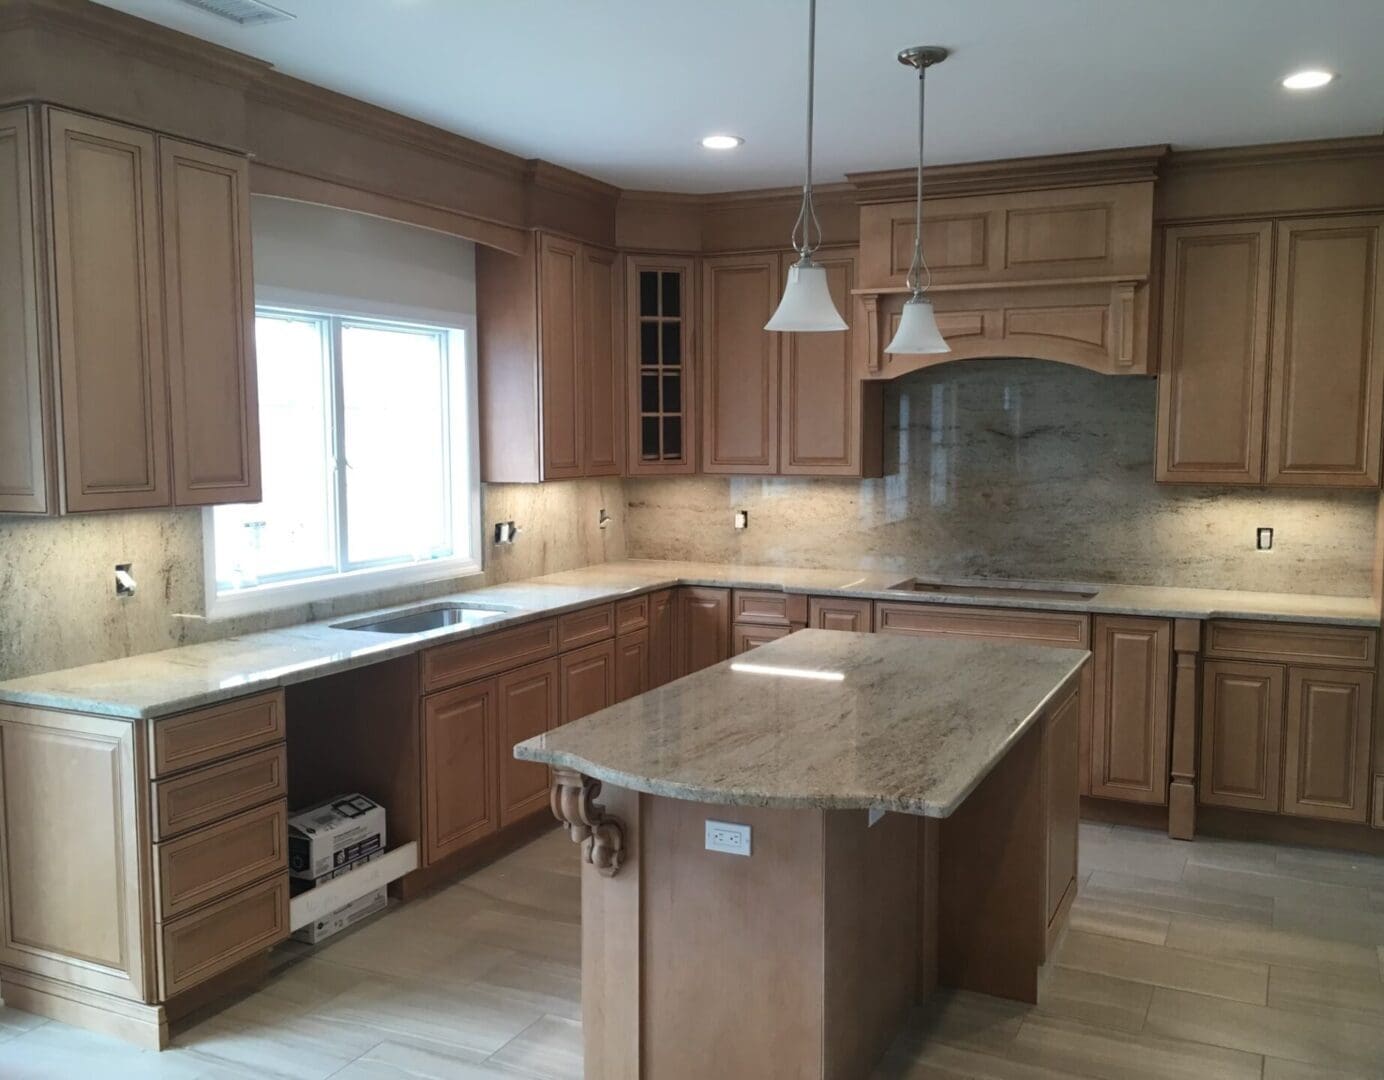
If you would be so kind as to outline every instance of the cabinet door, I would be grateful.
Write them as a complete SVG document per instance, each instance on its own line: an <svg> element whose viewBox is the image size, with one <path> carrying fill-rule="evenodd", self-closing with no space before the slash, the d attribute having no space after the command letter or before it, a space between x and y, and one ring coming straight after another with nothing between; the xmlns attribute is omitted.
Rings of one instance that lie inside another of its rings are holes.
<svg viewBox="0 0 1384 1080"><path fill-rule="evenodd" d="M50 430L46 420L50 390L46 381L45 332L40 310L39 242L36 228L34 135L30 110L21 107L0 111L0 513L44 513L52 511L49 492Z"/></svg>
<svg viewBox="0 0 1384 1080"><path fill-rule="evenodd" d="M495 766L497 754L497 693L495 680L489 679L423 698L423 723L425 838L426 858L429 865L495 832L498 826L499 798Z"/></svg>
<svg viewBox="0 0 1384 1080"><path fill-rule="evenodd" d="M126 721L0 705L0 886L4 893L0 926L0 963L118 997L148 1002L153 995L149 969L154 951L148 934L153 921L145 811L148 784L141 763L145 759L139 725Z"/></svg>
<svg viewBox="0 0 1384 1080"><path fill-rule="evenodd" d="M808 606L808 625L812 628L864 633L872 632L872 601L837 598L825 598L811 597Z"/></svg>
<svg viewBox="0 0 1384 1080"><path fill-rule="evenodd" d="M814 258L826 271L831 296L851 328L844 332L781 334L780 417L780 473L788 475L879 476L881 469L882 438L881 381L862 382L865 360L859 355L864 346L863 313L852 291L858 285L856 250L818 253ZM781 278L784 283L796 255L782 255Z"/></svg>
<svg viewBox="0 0 1384 1080"><path fill-rule="evenodd" d="M619 261L615 252L583 247L581 264L582 390L585 398L583 424L583 471L586 476L620 475L623 471L625 440L624 409L625 382L622 350L623 336Z"/></svg>
<svg viewBox="0 0 1384 1080"><path fill-rule="evenodd" d="M1047 822L1046 883L1046 923L1051 931L1060 930L1060 921L1055 925L1074 897L1076 886L1080 805L1079 756L1081 696L1079 691L1070 696L1047 719L1043 737L1044 798Z"/></svg>
<svg viewBox="0 0 1384 1080"><path fill-rule="evenodd" d="M676 638L675 625L677 615L676 590L668 589L651 594L649 602L649 645L648 688L652 689L665 684L674 678Z"/></svg>
<svg viewBox="0 0 1384 1080"><path fill-rule="evenodd" d="M703 416L702 471L711 473L772 474L779 470L779 335L763 330L775 310L781 289L779 259L776 254L706 258L703 262L702 315Z"/></svg>
<svg viewBox="0 0 1384 1080"><path fill-rule="evenodd" d="M696 472L696 370L694 350L694 260L630 256L626 262L626 309L628 313L627 353L629 376L628 402L629 452L627 467L630 475L682 474Z"/></svg>
<svg viewBox="0 0 1384 1080"><path fill-rule="evenodd" d="M737 623L732 625L732 655L739 655L757 647L787 636L794 631L788 626L770 626Z"/></svg>
<svg viewBox="0 0 1384 1080"><path fill-rule="evenodd" d="M170 506L167 403L155 136L135 129L56 110L46 111L48 141L57 370L59 374L64 506L69 512Z"/></svg>
<svg viewBox="0 0 1384 1080"><path fill-rule="evenodd" d="M1202 755L1199 798L1202 803L1271 812L1280 810L1280 786L1283 734L1285 670L1281 665L1226 661L1206 661L1203 670Z"/></svg>
<svg viewBox="0 0 1384 1080"><path fill-rule="evenodd" d="M1369 748L1372 735L1373 675L1365 672L1302 668L1289 669L1284 760L1283 813L1298 816L1361 823L1367 821L1369 792Z"/></svg>
<svg viewBox="0 0 1384 1080"><path fill-rule="evenodd" d="M1096 616L1094 622L1095 697L1092 736L1091 792L1092 796L1161 805L1167 802L1170 714L1171 626L1169 620L1116 616Z"/></svg>
<svg viewBox="0 0 1384 1080"><path fill-rule="evenodd" d="M165 286L164 290L174 499L177 505L254 502L261 498L257 392L254 344L254 306L250 241L248 160L242 157L168 139L159 140Z"/></svg>
<svg viewBox="0 0 1384 1080"><path fill-rule="evenodd" d="M705 587L684 587L679 589L675 622L676 646L674 676L679 677L706 668L726 659L730 654L730 589Z"/></svg>
<svg viewBox="0 0 1384 1080"><path fill-rule="evenodd" d="M515 759L512 748L518 743L557 727L560 714L559 681L557 659L553 658L498 676L495 681L499 756L497 771L499 787L499 825L504 827L548 805L549 774L546 765Z"/></svg>
<svg viewBox="0 0 1384 1080"><path fill-rule="evenodd" d="M561 722L565 724L582 718L609 706L616 700L615 641L609 640L566 653L559 658L561 686Z"/></svg>
<svg viewBox="0 0 1384 1080"><path fill-rule="evenodd" d="M1263 481L1263 453L1271 289L1272 223L1249 222L1169 228L1166 233L1163 264L1156 479L1165 482L1258 484Z"/></svg>
<svg viewBox="0 0 1384 1080"><path fill-rule="evenodd" d="M1384 284L1379 265L1384 214L1281 222L1278 229L1273 333L1269 384L1268 479L1270 484L1358 487L1380 487L1381 415L1384 410Z"/></svg>
<svg viewBox="0 0 1384 1080"><path fill-rule="evenodd" d="M581 331L580 306L581 248L578 244L545 235L540 238L538 253L539 339L541 382L544 480L580 477L584 469L583 438L585 391L585 376L581 369Z"/></svg>
<svg viewBox="0 0 1384 1080"><path fill-rule="evenodd" d="M615 701L620 702L635 697L649 689L650 649L650 632L648 627L621 635L616 640L615 669Z"/></svg>

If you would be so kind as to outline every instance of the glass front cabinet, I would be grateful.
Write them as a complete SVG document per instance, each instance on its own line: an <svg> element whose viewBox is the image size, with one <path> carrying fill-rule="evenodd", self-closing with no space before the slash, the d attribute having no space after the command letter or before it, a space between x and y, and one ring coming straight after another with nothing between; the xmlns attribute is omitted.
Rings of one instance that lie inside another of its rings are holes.
<svg viewBox="0 0 1384 1080"><path fill-rule="evenodd" d="M683 474L696 472L696 380L693 333L694 307L692 289L694 266L692 259L647 256L627 256L626 275L628 292L630 399L628 474L633 475Z"/></svg>

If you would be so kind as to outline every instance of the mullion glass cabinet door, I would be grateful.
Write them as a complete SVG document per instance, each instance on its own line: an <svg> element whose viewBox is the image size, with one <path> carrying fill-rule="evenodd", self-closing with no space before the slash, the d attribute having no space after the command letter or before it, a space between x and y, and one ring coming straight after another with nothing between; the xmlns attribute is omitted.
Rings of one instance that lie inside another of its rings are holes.
<svg viewBox="0 0 1384 1080"><path fill-rule="evenodd" d="M690 368L692 362L691 289L694 278L692 260L630 256L627 265L630 352L638 361L630 367L631 441L628 470L632 475L694 472L696 467L695 446L687 445L683 433L696 430L688 388L695 385Z"/></svg>

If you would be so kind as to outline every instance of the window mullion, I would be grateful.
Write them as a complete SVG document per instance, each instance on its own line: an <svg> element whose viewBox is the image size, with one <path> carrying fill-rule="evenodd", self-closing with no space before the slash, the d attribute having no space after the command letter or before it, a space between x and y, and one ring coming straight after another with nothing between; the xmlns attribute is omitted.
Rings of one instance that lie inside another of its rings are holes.
<svg viewBox="0 0 1384 1080"><path fill-rule="evenodd" d="M338 572L343 572L351 566L347 525L348 513L347 472L349 465L346 457L345 410L345 393L342 354L342 318L329 318L333 431L333 450L336 505L336 541Z"/></svg>

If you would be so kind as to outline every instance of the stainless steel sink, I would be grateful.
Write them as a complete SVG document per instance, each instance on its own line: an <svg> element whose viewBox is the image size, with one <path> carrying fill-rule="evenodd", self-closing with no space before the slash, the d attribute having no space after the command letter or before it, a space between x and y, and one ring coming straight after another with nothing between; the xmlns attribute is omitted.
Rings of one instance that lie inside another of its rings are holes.
<svg viewBox="0 0 1384 1080"><path fill-rule="evenodd" d="M911 591L967 596L1060 601L1084 601L1093 599L1098 593L1074 586L1069 587L1046 585L1003 584L989 585L973 583L953 583L916 581L911 584Z"/></svg>
<svg viewBox="0 0 1384 1080"><path fill-rule="evenodd" d="M399 611L383 616L376 616L334 624L332 628L397 634L409 634L455 626L475 626L501 617L513 610L497 606L454 602L445 602Z"/></svg>

